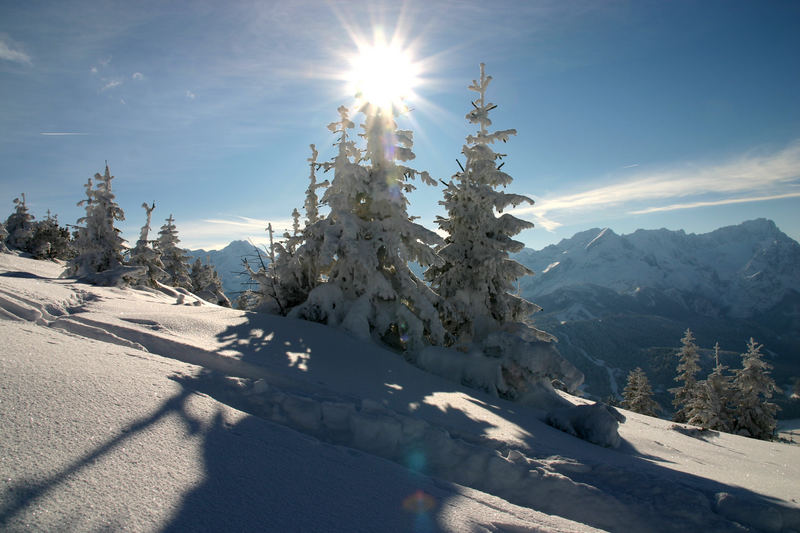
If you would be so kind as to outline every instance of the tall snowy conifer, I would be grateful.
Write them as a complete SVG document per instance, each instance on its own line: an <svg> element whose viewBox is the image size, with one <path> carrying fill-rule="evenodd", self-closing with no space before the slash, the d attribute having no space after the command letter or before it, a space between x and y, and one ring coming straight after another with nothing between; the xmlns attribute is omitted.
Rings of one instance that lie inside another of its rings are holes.
<svg viewBox="0 0 800 533"><path fill-rule="evenodd" d="M0 221L0 252L6 252L7 248L5 243L8 236L8 233L2 221Z"/></svg>
<svg viewBox="0 0 800 533"><path fill-rule="evenodd" d="M14 212L8 217L5 224L8 235L6 239L6 243L8 247L24 251L29 251L29 246L34 230L33 222L34 216L30 214L26 204L25 193L21 193L21 199L16 197L13 201L15 208Z"/></svg>
<svg viewBox="0 0 800 533"><path fill-rule="evenodd" d="M776 414L779 407L768 400L779 390L770 375L771 365L764 361L760 350L763 346L756 343L751 337L747 345L747 352L742 354L742 369L736 370L733 384L735 391L734 401L735 409L734 415L735 419L734 433L760 439L768 440L774 437L776 430Z"/></svg>
<svg viewBox="0 0 800 533"><path fill-rule="evenodd" d="M231 307L231 302L223 292L222 283L216 270L208 259L205 264L198 257L193 264L190 275L193 288L193 293L197 296L211 303L225 307Z"/></svg>
<svg viewBox="0 0 800 533"><path fill-rule="evenodd" d="M177 229L171 213L165 224L161 227L156 245L158 250L161 254L161 260L164 266L164 269L168 276L163 283L176 287L181 287L191 291L193 289L189 273L188 258L178 246L179 241Z"/></svg>
<svg viewBox="0 0 800 533"><path fill-rule="evenodd" d="M308 159L310 168L309 185L306 191L306 197L304 207L306 214L306 226L314 225L320 218L318 207L319 203L319 199L317 193L317 189L330 186L328 180L318 183L316 176L316 171L320 166L317 162L318 152L314 144L310 144L310 148L312 153L311 157Z"/></svg>
<svg viewBox="0 0 800 533"><path fill-rule="evenodd" d="M466 116L470 123L479 125L478 133L468 136L462 152L466 158L465 166L446 187L442 204L447 209L447 217L437 217L437 224L448 236L438 253L445 263L430 268L424 275L432 286L447 303L443 313L444 323L455 343L468 343L500 328L503 323L523 322L540 307L512 293L515 281L523 275L533 274L528 268L509 258L509 253L520 251L525 245L510 238L523 230L534 227L532 223L519 219L507 213L497 217L505 208L523 203L534 204L530 198L497 190L510 184L513 178L501 170L502 164L497 163L506 155L494 152L490 146L497 141L505 142L517 132L513 129L490 132L489 112L498 106L486 100L486 93L492 77L486 75L484 64L480 63L480 80L474 80L468 88L480 95L472 104L473 108ZM553 338L542 332L542 341Z"/></svg>
<svg viewBox="0 0 800 533"><path fill-rule="evenodd" d="M168 277L161 259L160 251L154 248L153 242L148 239L151 228L151 220L152 212L155 208L155 202L150 207L145 201L142 205L146 212L146 221L140 232L140 236L135 246L130 253L130 264L135 265L143 266L146 270L144 274L143 283L152 287L156 287L158 282Z"/></svg>
<svg viewBox="0 0 800 533"><path fill-rule="evenodd" d="M641 368L638 367L629 373L626 386L623 393L624 399L621 406L632 411L649 416L656 417L660 407L652 398L653 392L647 376Z"/></svg>
<svg viewBox="0 0 800 533"><path fill-rule="evenodd" d="M413 350L428 342L441 345L445 336L435 306L436 294L409 270L408 261L414 261L427 266L438 260L430 246L441 239L433 232L413 222L407 214L407 193L415 188L409 181L417 175L427 184L436 184L426 172L419 172L402 164L414 158L412 131L397 130L393 116L376 106L365 104L361 109L365 116L362 137L367 140L363 158L347 133L354 126L345 107L339 107L340 119L328 128L339 135L338 153L332 165L334 177L322 200L330 207L330 215L315 225L323 240L320 250L320 265L327 273L327 281L313 290L308 299L295 313L299 316L341 326L362 338L373 336L400 348Z"/></svg>
<svg viewBox="0 0 800 533"><path fill-rule="evenodd" d="M715 353L715 367L705 380L698 383L696 396L687 414L688 423L704 428L718 431L731 432L733 428L733 410L732 406L733 394L731 378L727 371L727 366L721 364L719 360L719 346L717 342L714 347Z"/></svg>
<svg viewBox="0 0 800 533"><path fill-rule="evenodd" d="M123 272L123 253L125 249L125 242L120 235L120 231L114 226L115 221L124 221L124 212L116 203L111 184L114 177L110 175L109 167L106 163L104 175L95 174L94 188L90 178L85 186L87 198L78 203L86 208L86 216L78 220L79 227L74 244L77 255L69 261L67 275L73 276L94 278L97 273L112 271ZM112 280L103 281L97 278L97 282L108 283Z"/></svg>
<svg viewBox="0 0 800 533"><path fill-rule="evenodd" d="M681 338L682 346L680 350L676 355L679 359L677 370L678 375L673 379L677 382L683 382L682 386L670 389L670 392L674 395L673 404L676 409L673 419L675 422L684 423L688 421L688 415L697 394L698 387L696 377L697 372L700 370L698 363L699 357L698 348L691 330L688 327L682 339Z"/></svg>

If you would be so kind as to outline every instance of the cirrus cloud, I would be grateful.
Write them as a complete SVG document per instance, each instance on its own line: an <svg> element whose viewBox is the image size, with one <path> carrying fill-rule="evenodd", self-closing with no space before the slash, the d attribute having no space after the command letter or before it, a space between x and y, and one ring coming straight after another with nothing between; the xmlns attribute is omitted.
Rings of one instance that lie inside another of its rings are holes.
<svg viewBox="0 0 800 533"><path fill-rule="evenodd" d="M782 150L767 154L746 154L721 163L701 165L691 164L665 170L650 172L641 172L629 179L576 192L538 197L534 206L512 210L515 215L529 215L534 217L540 226L551 231L564 224L559 221L576 212L601 211L607 209L622 210L632 215L751 202L800 197L800 140Z"/></svg>

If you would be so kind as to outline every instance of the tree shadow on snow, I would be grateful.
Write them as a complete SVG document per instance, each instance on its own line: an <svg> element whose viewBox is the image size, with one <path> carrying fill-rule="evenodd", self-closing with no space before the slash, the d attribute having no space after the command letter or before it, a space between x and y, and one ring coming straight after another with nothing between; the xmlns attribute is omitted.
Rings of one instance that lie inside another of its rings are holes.
<svg viewBox="0 0 800 533"><path fill-rule="evenodd" d="M46 497L71 477L88 467L93 465L109 454L123 447L132 437L154 425L169 415L177 413L185 423L189 434L196 434L200 429L199 423L186 412L185 404L192 390L184 388L180 393L162 403L160 407L147 417L136 420L121 430L118 435L97 446L72 462L61 470L36 480L29 479L5 486L4 493L0 499L0 530L27 508L35 506L39 500Z"/></svg>

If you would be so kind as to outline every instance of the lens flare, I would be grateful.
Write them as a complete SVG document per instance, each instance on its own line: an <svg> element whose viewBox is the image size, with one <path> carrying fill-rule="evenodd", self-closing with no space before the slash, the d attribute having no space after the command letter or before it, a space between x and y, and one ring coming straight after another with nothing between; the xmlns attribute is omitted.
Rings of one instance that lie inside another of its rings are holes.
<svg viewBox="0 0 800 533"><path fill-rule="evenodd" d="M421 490L417 490L416 492L410 495L403 500L403 509L409 512L420 514L428 513L436 507L436 501L434 497Z"/></svg>

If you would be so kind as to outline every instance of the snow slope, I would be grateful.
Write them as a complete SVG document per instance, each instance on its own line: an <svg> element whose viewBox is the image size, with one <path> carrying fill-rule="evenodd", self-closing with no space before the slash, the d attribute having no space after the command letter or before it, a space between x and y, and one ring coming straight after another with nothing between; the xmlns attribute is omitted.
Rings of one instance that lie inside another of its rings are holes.
<svg viewBox="0 0 800 533"><path fill-rule="evenodd" d="M0 420L0 530L75 530L126 529L139 531L246 529L280 531L588 531L800 530L800 447L709 433L630 413L619 431L625 442L617 449L600 448L543 424L546 413L471 390L411 366L401 356L317 324L220 308L178 291L155 292L94 287L58 278L59 266L0 253Z"/></svg>

